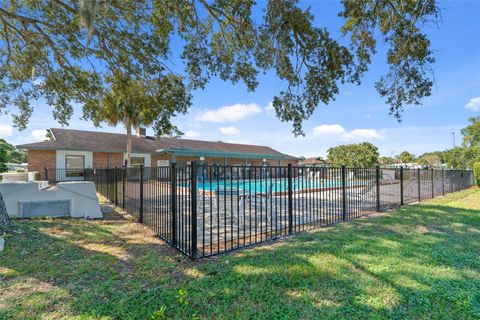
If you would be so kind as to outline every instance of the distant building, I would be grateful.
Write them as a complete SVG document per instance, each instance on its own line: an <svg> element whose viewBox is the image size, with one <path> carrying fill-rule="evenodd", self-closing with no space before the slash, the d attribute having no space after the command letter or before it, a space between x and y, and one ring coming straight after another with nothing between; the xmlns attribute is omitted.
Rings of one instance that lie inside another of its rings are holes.
<svg viewBox="0 0 480 320"><path fill-rule="evenodd" d="M421 169L426 167L417 163L403 163L399 162L399 163L394 164L389 167L396 168L400 168L415 169Z"/></svg>
<svg viewBox="0 0 480 320"><path fill-rule="evenodd" d="M299 165L301 165L309 167L326 167L328 166L328 162L321 157L309 157L304 160L300 160L299 163Z"/></svg>

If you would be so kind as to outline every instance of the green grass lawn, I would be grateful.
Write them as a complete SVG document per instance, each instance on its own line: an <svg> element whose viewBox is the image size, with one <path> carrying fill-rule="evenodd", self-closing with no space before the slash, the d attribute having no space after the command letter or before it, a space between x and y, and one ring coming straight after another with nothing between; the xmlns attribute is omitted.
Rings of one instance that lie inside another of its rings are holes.
<svg viewBox="0 0 480 320"><path fill-rule="evenodd" d="M34 318L57 319L161 319L165 318L186 319L202 318L209 319L354 319L408 318L421 319L480 319L480 189L464 191L439 199L318 230L215 259L193 262L174 251L139 224L119 221L45 220L15 222L15 232L8 235L6 249L0 256L0 319L23 319Z"/></svg>

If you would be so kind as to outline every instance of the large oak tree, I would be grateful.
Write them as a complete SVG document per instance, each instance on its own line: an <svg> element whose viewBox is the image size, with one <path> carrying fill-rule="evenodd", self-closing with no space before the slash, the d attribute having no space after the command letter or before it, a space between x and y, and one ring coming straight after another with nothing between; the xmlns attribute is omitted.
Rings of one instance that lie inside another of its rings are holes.
<svg viewBox="0 0 480 320"><path fill-rule="evenodd" d="M343 9L338 13L346 21L341 29L344 38L332 37L329 31L316 22L310 11L295 0L272 0L256 3L250 0L150 0L110 1L90 0L72 1L50 0L8 0L0 3L0 110L11 111L15 124L24 129L32 113L32 100L42 97L54 108L54 116L62 124L67 124L73 112L73 103L84 105L110 89L108 78L117 73L125 74L137 81L175 77L178 91L203 88L213 76L235 83L242 80L250 91L256 89L258 82L258 73L273 69L283 84L272 99L278 117L283 121L292 122L294 134L303 134L302 121L310 117L318 105L330 103L339 92L339 84L346 82L359 84L363 74L367 71L379 43L387 47L388 70L375 86L389 106L391 114L399 117L405 105L421 103L423 97L430 95L432 83L429 65L434 62L429 42L421 27L436 20L439 10L434 0L417 1L369 0L342 0ZM157 134L162 134L162 129L171 127L170 119L164 119L164 126L156 126ZM179 57L183 64L182 68L171 61Z"/></svg>
<svg viewBox="0 0 480 320"><path fill-rule="evenodd" d="M341 145L332 147L327 150L329 164L333 167L337 167L344 166L351 168L365 168L372 167L378 164L379 160L379 155L378 148L374 145L368 142L362 142L364 143Z"/></svg>
<svg viewBox="0 0 480 320"><path fill-rule="evenodd" d="M416 1L370 0L342 0L343 8L339 14L346 21L341 30L346 41L333 38L327 29L318 26L308 8L304 9L296 0L271 0L257 4L251 0L140 0L118 1L85 0L75 1L49 0L5 0L0 3L0 113L11 111L14 123L22 130L26 127L33 111L32 100L43 98L54 107L54 117L61 124L67 124L73 112L73 103L84 105L84 118L99 121L98 114L90 109L111 90L111 83L108 79L118 74L126 75L134 81L164 81L169 78L184 100L171 107L179 111L190 104L189 90L203 88L213 76L232 82L244 81L248 90L255 90L258 84L258 73L273 69L284 85L272 99L277 116L283 121L292 122L294 134L303 134L302 121L310 117L319 104L328 104L339 92L339 84L346 82L359 84L362 76L368 69L376 50L378 39L388 48L387 58L389 69L376 85L379 94L386 99L391 114L399 118L404 105L421 103L423 97L430 95L432 84L429 65L434 62L429 42L421 27L434 20L439 13L435 0ZM173 130L169 117L160 117L155 126L156 133L160 135ZM172 63L172 57L179 57L185 67L180 69ZM262 7L263 11L261 18L254 17L257 7ZM159 101L164 107L168 101Z"/></svg>

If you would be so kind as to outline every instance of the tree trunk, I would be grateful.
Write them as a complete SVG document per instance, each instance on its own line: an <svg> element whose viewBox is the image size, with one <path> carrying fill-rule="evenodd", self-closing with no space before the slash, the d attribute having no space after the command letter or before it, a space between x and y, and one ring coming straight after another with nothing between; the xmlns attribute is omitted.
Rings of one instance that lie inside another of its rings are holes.
<svg viewBox="0 0 480 320"><path fill-rule="evenodd" d="M126 148L127 152L126 156L127 162L127 167L130 167L131 165L131 161L132 143L132 128L131 119L129 118L128 117L126 122L127 136L127 144Z"/></svg>
<svg viewBox="0 0 480 320"><path fill-rule="evenodd" d="M4 230L5 229L10 225L10 221L6 208L1 192L0 195L0 236Z"/></svg>

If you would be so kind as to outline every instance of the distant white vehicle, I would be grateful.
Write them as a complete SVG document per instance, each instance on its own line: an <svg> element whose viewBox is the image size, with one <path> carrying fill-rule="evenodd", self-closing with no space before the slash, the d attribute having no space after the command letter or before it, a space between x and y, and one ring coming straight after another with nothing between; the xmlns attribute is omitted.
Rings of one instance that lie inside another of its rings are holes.
<svg viewBox="0 0 480 320"><path fill-rule="evenodd" d="M28 166L28 164L26 163L19 164L17 163L7 163L7 170L10 171L15 171L22 170L26 171Z"/></svg>
<svg viewBox="0 0 480 320"><path fill-rule="evenodd" d="M395 168L399 168L416 169L421 169L425 167L417 163L394 163L396 164L392 164L391 167Z"/></svg>

